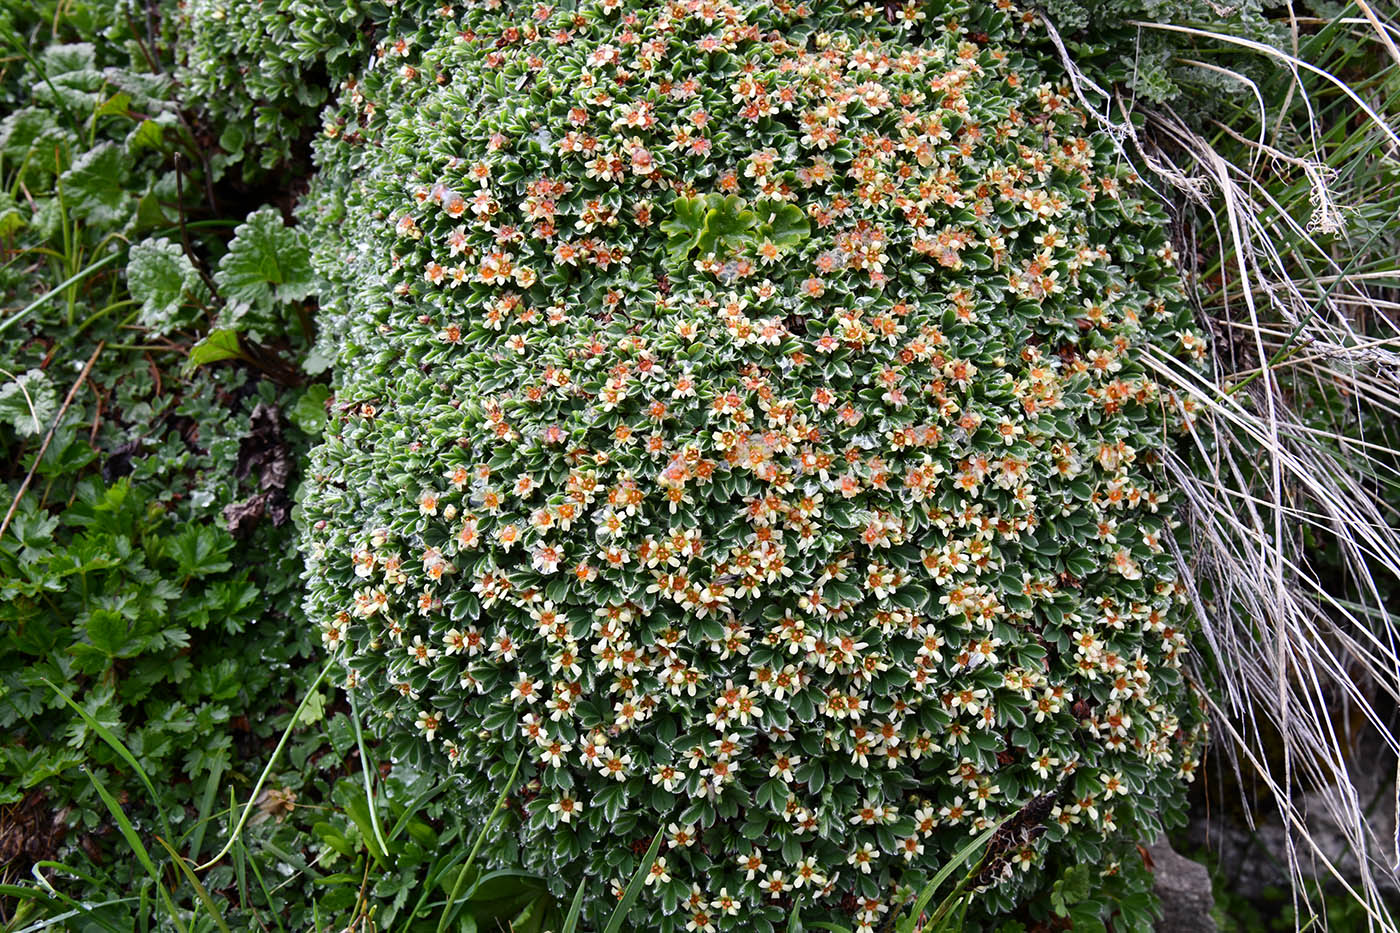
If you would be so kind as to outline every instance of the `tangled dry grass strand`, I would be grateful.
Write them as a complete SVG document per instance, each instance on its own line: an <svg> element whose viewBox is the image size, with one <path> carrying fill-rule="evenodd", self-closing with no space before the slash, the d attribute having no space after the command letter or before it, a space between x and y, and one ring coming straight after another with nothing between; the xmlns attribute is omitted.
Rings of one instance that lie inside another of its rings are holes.
<svg viewBox="0 0 1400 933"><path fill-rule="evenodd" d="M1268 113L1259 85L1244 72L1183 55L1181 65L1227 76L1244 87L1257 109L1214 138L1164 104L1129 117L1127 105L1078 71L1051 23L1046 27L1083 100L1131 159L1174 200L1197 207L1182 213L1182 236L1191 254L1218 258L1218 285L1192 267L1202 323L1214 336L1211 369L1203 373L1150 350L1144 359L1156 378L1178 390L1197 410L1194 452L1169 454L1169 469L1188 503L1184 515L1190 546L1179 554L1209 651L1199 672L1232 767L1267 786L1287 829L1287 865L1298 893L1315 877L1328 878L1362 903L1377 929L1397 928L1386 898L1394 889L1398 841L1377 830L1362 760L1392 761L1400 749L1390 708L1400 696L1400 658L1393 599L1400 566L1395 500L1397 454L1394 430L1400 387L1394 180L1400 167L1400 138L1396 132L1395 62L1379 56L1383 71L1357 88L1325 67L1339 45L1323 45L1315 62L1252 40L1191 27L1143 22L1136 25L1248 50L1287 71L1306 119L1288 152L1278 140L1284 114ZM1367 19L1341 20L1348 38L1394 50L1395 29L1367 10ZM1313 95L1345 99L1355 122L1339 135L1335 102L1313 102ZM1353 230L1352 217L1370 198L1380 226Z"/></svg>

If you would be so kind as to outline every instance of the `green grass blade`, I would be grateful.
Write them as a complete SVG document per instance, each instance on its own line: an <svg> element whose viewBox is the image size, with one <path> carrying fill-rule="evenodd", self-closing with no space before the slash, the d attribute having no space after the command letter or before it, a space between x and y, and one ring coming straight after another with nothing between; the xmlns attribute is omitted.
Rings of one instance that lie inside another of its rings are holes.
<svg viewBox="0 0 1400 933"><path fill-rule="evenodd" d="M448 900L443 909L437 928L437 933L444 933L460 906L461 889L472 869L476 858L489 830L491 829L504 806L505 801L513 787L526 751L523 748L517 756L510 776L501 791L490 815L479 831L467 861L459 872Z"/></svg>
<svg viewBox="0 0 1400 933"><path fill-rule="evenodd" d="M800 916L800 907L795 905L791 914L787 927L787 933L802 933L804 928Z"/></svg>
<svg viewBox="0 0 1400 933"><path fill-rule="evenodd" d="M363 737L355 690L348 691L351 708L351 719L360 756L361 770L364 786L366 803L373 835L381 851L387 854L390 850L385 838L378 819L373 790L370 763Z"/></svg>
<svg viewBox="0 0 1400 933"><path fill-rule="evenodd" d="M573 898L563 926L560 933L576 933L581 914L585 891L589 881L585 880L581 881Z"/></svg>
<svg viewBox="0 0 1400 933"><path fill-rule="evenodd" d="M162 838L157 835L156 840L167 852L186 878L192 885L198 898L222 933L231 933L219 910L206 889L194 874L184 859Z"/></svg>
<svg viewBox="0 0 1400 933"><path fill-rule="evenodd" d="M399 819L391 829L387 837L391 841L398 837L411 821L413 817L423 806L428 801L441 793L446 783L432 786L412 800Z"/></svg>
<svg viewBox="0 0 1400 933"><path fill-rule="evenodd" d="M130 901L138 899L129 897L110 902L88 906L74 900L56 889L42 873L45 869L64 872L88 883L91 890L101 890L103 886L102 882L79 870L60 862L48 860L39 860L32 865L30 871L38 886L58 901L70 908L73 914L93 920L112 933L127 933L129 932L113 925L100 915L93 913L96 909L110 904ZM141 893L144 895L144 884Z"/></svg>
<svg viewBox="0 0 1400 933"><path fill-rule="evenodd" d="M8 884L0 884L0 896L11 898L16 900L35 901L42 901L46 906L51 904L53 899L39 889L25 886Z"/></svg>
<svg viewBox="0 0 1400 933"><path fill-rule="evenodd" d="M664 835L664 828L660 828L657 832L638 869L629 883L606 928L605 933L620 933L623 922L640 894L647 874L657 858Z"/></svg>
<svg viewBox="0 0 1400 933"><path fill-rule="evenodd" d="M90 265L38 297L24 308L12 315L0 321L0 334L12 325L20 321L52 298L62 293L68 287L95 273L121 257L121 252L114 252L102 260Z"/></svg>
<svg viewBox="0 0 1400 933"><path fill-rule="evenodd" d="M1000 823L995 826L990 827L961 849L944 865L924 887L915 902L907 919L911 929L921 916L939 887L962 866L969 861L976 852L983 848L1000 827Z"/></svg>
<svg viewBox="0 0 1400 933"><path fill-rule="evenodd" d="M271 756L262 771L251 792L238 821L222 849L208 861L195 867L195 871L204 871L218 862L228 853L240 835L254 807L262 788L290 738L311 698L341 655L337 651L327 662L313 683L309 686L301 702L293 713L289 722Z"/></svg>
<svg viewBox="0 0 1400 933"><path fill-rule="evenodd" d="M67 921L79 917L88 917L94 919L92 912L102 908L128 903L137 900L132 897L125 897L106 901L88 906L80 905L63 913L52 916L17 930L13 933L33 933L58 927L65 929L62 925ZM108 929L115 930L117 929L99 920ZM4 890L0 890L0 895L13 896ZM29 889L19 888L18 890L29 891ZM14 886L0 886L7 889Z"/></svg>
<svg viewBox="0 0 1400 933"><path fill-rule="evenodd" d="M160 884L160 873L146 848L118 802L94 772L88 769L88 775L99 795L116 822L121 833L135 856L151 877Z"/></svg>
<svg viewBox="0 0 1400 933"><path fill-rule="evenodd" d="M171 922L180 933L185 933L185 927L180 921L178 913L169 893L162 882L160 873L145 846L119 804L93 771L89 770L88 775L101 798L116 822L121 833L132 852L153 880L169 915Z"/></svg>
<svg viewBox="0 0 1400 933"><path fill-rule="evenodd" d="M46 678L40 679L85 721L88 727L113 749L133 770L148 792L153 803L160 799L150 778L134 756L121 740L72 699L66 692ZM167 837L171 836L170 824L163 809L157 806L157 814L160 820L162 832Z"/></svg>
<svg viewBox="0 0 1400 933"><path fill-rule="evenodd" d="M415 917L429 905L429 899L437 888L441 879L456 867L458 863L464 861L464 857L460 851L456 851L442 865L439 858L434 860L421 887L421 892L417 902L407 916ZM446 908L446 900L442 906Z"/></svg>
<svg viewBox="0 0 1400 933"><path fill-rule="evenodd" d="M280 918L280 912L273 906L272 893L268 888L259 869L257 859L249 859L249 865L261 891L269 913L275 922L280 933L286 933L286 929Z"/></svg>
<svg viewBox="0 0 1400 933"><path fill-rule="evenodd" d="M218 787L223 771L223 766L219 763L209 775L206 783L195 823L191 831L192 837L188 851L189 857L197 862L212 811L213 804L218 791Z"/></svg>

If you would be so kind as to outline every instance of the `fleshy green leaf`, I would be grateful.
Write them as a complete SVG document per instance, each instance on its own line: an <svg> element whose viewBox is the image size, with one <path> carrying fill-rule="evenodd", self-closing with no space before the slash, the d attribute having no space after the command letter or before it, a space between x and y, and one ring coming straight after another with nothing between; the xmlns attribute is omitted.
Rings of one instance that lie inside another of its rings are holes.
<svg viewBox="0 0 1400 933"><path fill-rule="evenodd" d="M693 249L697 242L703 227L704 209L704 198L695 198L677 197L672 205L673 217L661 223L661 230L668 235L668 244L673 255L683 257Z"/></svg>
<svg viewBox="0 0 1400 933"><path fill-rule="evenodd" d="M758 228L761 235L782 249L790 249L797 246L809 237L811 230L810 225L801 208L793 204L783 204L771 213L766 222Z"/></svg>
<svg viewBox="0 0 1400 933"><path fill-rule="evenodd" d="M758 224L758 217L753 211L746 208L746 202L736 195L721 196L709 195L706 199L706 208L703 228L696 244L701 255L720 255L727 250L742 247L748 233Z"/></svg>
<svg viewBox="0 0 1400 933"><path fill-rule="evenodd" d="M661 228L668 236L668 244L673 257L682 258L697 249L701 255L720 255L728 251L741 248L749 242L752 232L759 224L758 215L748 207L743 199L735 195L710 194L700 198L677 198L673 204L674 217L662 223Z"/></svg>

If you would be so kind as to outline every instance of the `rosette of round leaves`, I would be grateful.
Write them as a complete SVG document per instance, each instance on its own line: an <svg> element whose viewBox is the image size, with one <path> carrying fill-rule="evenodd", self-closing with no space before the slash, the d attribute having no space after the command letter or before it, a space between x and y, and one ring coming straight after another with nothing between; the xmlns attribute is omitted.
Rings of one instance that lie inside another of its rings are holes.
<svg viewBox="0 0 1400 933"><path fill-rule="evenodd" d="M322 143L328 178L309 207L318 264L341 285L339 416L314 458L305 511L310 610L329 646L347 649L350 685L381 715L396 754L441 763L469 807L488 810L518 759L506 850L567 895L585 877L599 886L585 910L597 922L659 829L666 839L641 900L649 930L771 930L795 908L868 930L977 832L1054 793L1043 835L1026 833L988 881L979 909L1004 911L1037 885L1044 860L1104 863L1116 842L1154 834L1198 760L1201 719L1180 671L1188 640L1171 550L1171 506L1155 455L1191 415L1143 367L1144 355L1200 357L1162 217L1063 87L1016 50L1010 11L931 5L871 16L761 2L602 2L518 11L458 6L436 39L380 55L342 107L362 137Z"/></svg>

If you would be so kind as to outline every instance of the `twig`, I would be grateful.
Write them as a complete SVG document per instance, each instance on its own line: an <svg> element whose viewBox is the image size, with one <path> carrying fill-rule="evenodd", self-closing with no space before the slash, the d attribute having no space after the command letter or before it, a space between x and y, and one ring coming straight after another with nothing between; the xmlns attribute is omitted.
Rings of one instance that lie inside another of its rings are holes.
<svg viewBox="0 0 1400 933"><path fill-rule="evenodd" d="M155 74L161 74L162 70L158 62L151 53L146 42L142 40L132 15L128 9L126 13L126 21L134 40L138 46L150 69Z"/></svg>
<svg viewBox="0 0 1400 933"><path fill-rule="evenodd" d="M11 503L0 527L0 538L3 536L16 512L20 501L32 481L38 466L50 444L59 424L105 346L105 341L100 341L96 348L67 394L53 421L25 478Z"/></svg>
<svg viewBox="0 0 1400 933"><path fill-rule="evenodd" d="M214 301L218 302L218 291L212 279L204 268L203 264L193 251L189 239L185 221L185 209L183 193L184 160L181 153L176 152L174 156L176 171L178 222L182 247L186 257L199 275L212 296Z"/></svg>

